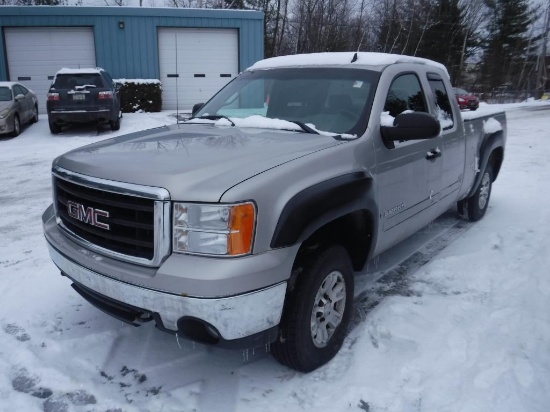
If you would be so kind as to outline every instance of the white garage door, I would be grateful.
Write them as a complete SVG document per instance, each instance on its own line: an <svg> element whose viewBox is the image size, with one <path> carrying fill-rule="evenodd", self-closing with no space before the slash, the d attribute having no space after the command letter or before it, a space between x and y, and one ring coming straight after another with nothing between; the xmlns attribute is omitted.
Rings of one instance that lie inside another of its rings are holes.
<svg viewBox="0 0 550 412"><path fill-rule="evenodd" d="M5 28L5 36L9 73L10 80L20 82L34 91L37 95L39 102L39 113L46 114L46 95L55 73L63 67L74 68L81 68L96 67L94 35L92 27L56 28L48 27L28 28Z"/></svg>
<svg viewBox="0 0 550 412"><path fill-rule="evenodd" d="M176 109L177 104L182 109L190 109L196 103L205 102L221 88L238 74L238 31L234 29L184 29L160 28L158 33L160 74L163 90L163 109Z"/></svg>

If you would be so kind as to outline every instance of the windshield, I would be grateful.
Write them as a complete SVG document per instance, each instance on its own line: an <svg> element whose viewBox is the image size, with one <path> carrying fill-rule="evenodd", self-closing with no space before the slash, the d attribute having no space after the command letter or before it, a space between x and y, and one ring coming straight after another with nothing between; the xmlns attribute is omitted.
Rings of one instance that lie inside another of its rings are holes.
<svg viewBox="0 0 550 412"><path fill-rule="evenodd" d="M365 130L379 73L360 69L328 68L295 68L248 71L243 73L219 92L204 106L193 117L210 116L222 116L235 119L247 118L253 116L297 122L311 126L316 130L339 134L350 134L361 135Z"/></svg>
<svg viewBox="0 0 550 412"><path fill-rule="evenodd" d="M5 87L3 86L1 87L0 88L0 101L11 101L12 99L12 95L11 90L9 87Z"/></svg>

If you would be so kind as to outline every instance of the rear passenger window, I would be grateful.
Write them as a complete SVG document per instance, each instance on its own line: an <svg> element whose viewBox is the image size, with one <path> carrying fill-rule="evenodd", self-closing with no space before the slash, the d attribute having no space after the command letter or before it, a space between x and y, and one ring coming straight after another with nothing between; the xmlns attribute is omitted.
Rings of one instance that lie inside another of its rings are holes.
<svg viewBox="0 0 550 412"><path fill-rule="evenodd" d="M390 116L395 117L399 114L407 110L419 112L427 112L424 95L418 77L414 74L410 73L399 76L393 81L388 93L387 99L384 107L384 111L389 112Z"/></svg>
<svg viewBox="0 0 550 412"><path fill-rule="evenodd" d="M454 124L453 115L448 93L445 87L443 80L437 75L429 73L428 75L428 79L434 98L437 112L436 114L443 130L447 130L452 128Z"/></svg>

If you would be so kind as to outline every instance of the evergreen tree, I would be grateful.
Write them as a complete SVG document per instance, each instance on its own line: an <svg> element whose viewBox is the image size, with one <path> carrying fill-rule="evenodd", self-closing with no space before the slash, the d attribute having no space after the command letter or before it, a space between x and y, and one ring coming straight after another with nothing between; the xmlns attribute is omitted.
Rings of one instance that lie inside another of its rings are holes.
<svg viewBox="0 0 550 412"><path fill-rule="evenodd" d="M529 0L492 0L486 4L493 10L493 19L489 27L489 34L485 47L481 67L481 80L486 92L498 89L518 89L525 78L526 67L529 63L530 57L536 42L529 35L529 30L533 23L533 12L530 8Z"/></svg>
<svg viewBox="0 0 550 412"><path fill-rule="evenodd" d="M463 60L467 58L471 52L471 46L475 45L476 38L468 33L464 20L464 15L459 4L459 0L439 0L434 4L431 21L434 22L427 27L418 48L417 56L431 59L446 65L453 83L458 84L461 82L461 69Z"/></svg>

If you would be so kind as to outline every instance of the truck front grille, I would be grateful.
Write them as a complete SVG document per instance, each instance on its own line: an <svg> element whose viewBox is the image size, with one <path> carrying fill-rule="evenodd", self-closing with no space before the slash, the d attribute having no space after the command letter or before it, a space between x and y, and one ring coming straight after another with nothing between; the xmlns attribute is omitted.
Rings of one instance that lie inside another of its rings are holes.
<svg viewBox="0 0 550 412"><path fill-rule="evenodd" d="M54 199L58 221L65 230L80 242L94 250L122 259L152 266L159 263L167 254L169 249L169 242L167 226L169 209L168 203L158 199L158 194L152 193L149 198L135 194L126 188L107 187L101 184L86 182L74 178L74 174L68 178L54 171L53 183L54 189Z"/></svg>

